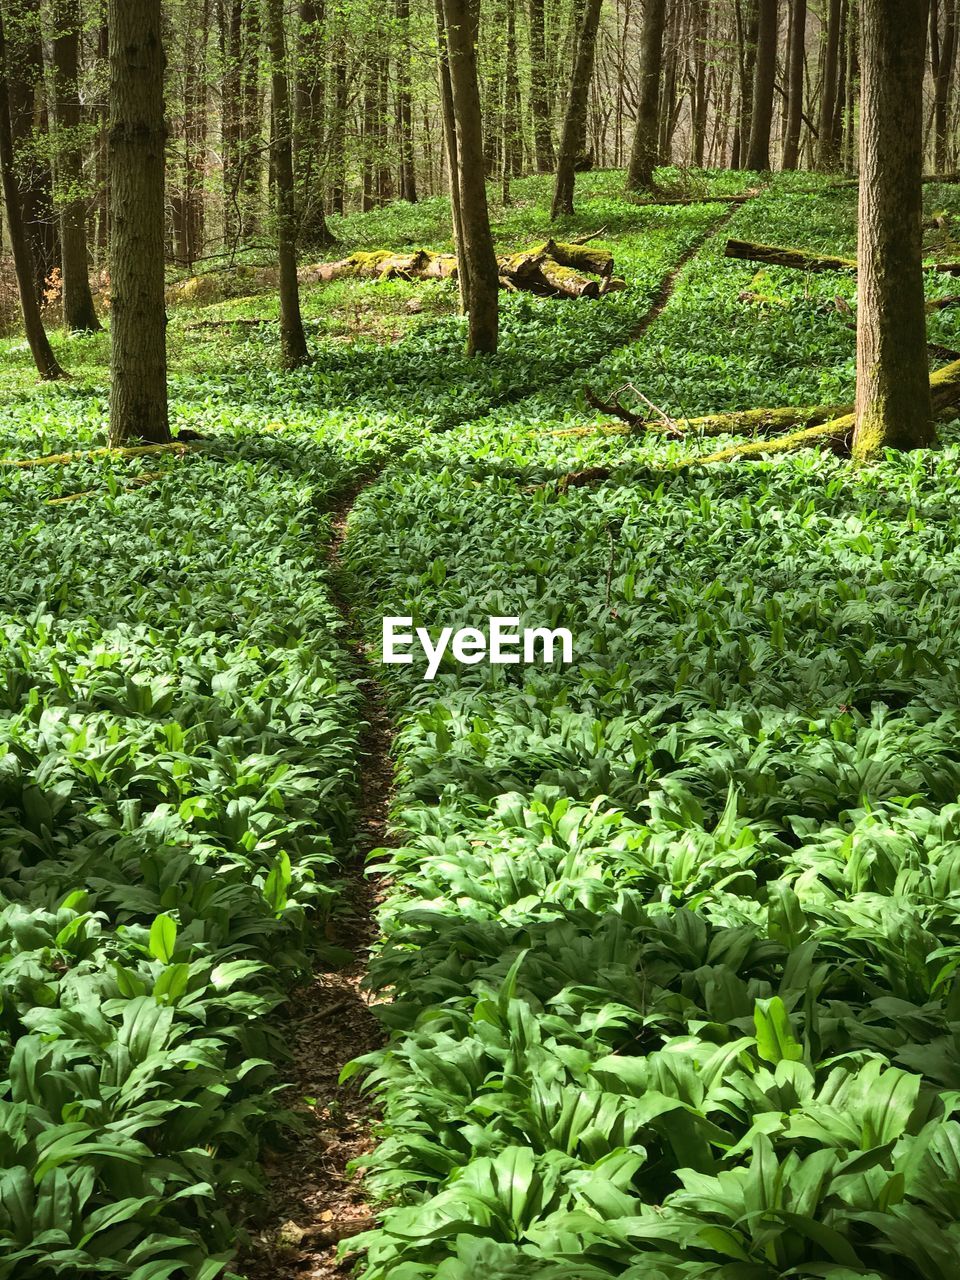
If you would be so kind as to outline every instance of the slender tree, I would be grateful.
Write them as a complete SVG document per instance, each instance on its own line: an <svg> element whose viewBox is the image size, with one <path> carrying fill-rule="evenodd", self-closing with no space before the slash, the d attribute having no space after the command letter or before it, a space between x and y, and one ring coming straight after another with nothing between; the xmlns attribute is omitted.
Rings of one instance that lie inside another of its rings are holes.
<svg viewBox="0 0 960 1280"><path fill-rule="evenodd" d="M32 251L25 229L19 189L16 178L7 71L7 58L2 11L0 9L0 168L7 219L7 228L12 250L27 339L40 377L46 380L53 380L64 376L50 346L44 327L35 288L35 268Z"/></svg>
<svg viewBox="0 0 960 1280"><path fill-rule="evenodd" d="M934 91L935 168L938 173L944 173L948 166L948 152L950 139L949 122L950 99L953 86L958 41L956 0L930 0L930 52Z"/></svg>
<svg viewBox="0 0 960 1280"><path fill-rule="evenodd" d="M443 0L444 25L457 139L457 173L464 253L462 260L468 271L467 302L469 313L468 354L491 353L497 350L499 273L488 214L483 157L483 131L476 54L479 14L479 0Z"/></svg>
<svg viewBox="0 0 960 1280"><path fill-rule="evenodd" d="M81 129L81 106L78 83L79 41L81 22L79 0L54 0L53 17L54 98L57 131L56 170L60 211L62 258L62 304L64 325L70 332L95 332L101 329L90 290Z"/></svg>
<svg viewBox="0 0 960 1280"><path fill-rule="evenodd" d="M829 0L825 38L823 47L822 74L817 151L817 163L820 168L829 169L835 167L837 159L837 150L835 130L835 113L839 84L839 66L841 42L842 0Z"/></svg>
<svg viewBox="0 0 960 1280"><path fill-rule="evenodd" d="M778 0L759 0L757 45L752 100L753 107L746 166L750 170L765 171L770 169L770 143L776 75L779 14Z"/></svg>
<svg viewBox="0 0 960 1280"><path fill-rule="evenodd" d="M164 277L164 183L166 138L163 90L165 59L161 35L161 0L109 0L110 123L109 134L109 174L111 197L111 355L110 438L115 446L136 438L159 444L170 439L167 402Z"/></svg>
<svg viewBox="0 0 960 1280"><path fill-rule="evenodd" d="M556 182L551 215L552 219L573 213L573 200L577 157L584 151L586 137L588 96L594 66L597 34L602 0L585 0L577 38L576 55L571 80L558 157Z"/></svg>
<svg viewBox="0 0 960 1280"><path fill-rule="evenodd" d="M659 158L659 120L660 86L666 13L666 0L647 0L642 31L639 86L636 126L627 175L627 190L638 190L652 185L654 170Z"/></svg>
<svg viewBox="0 0 960 1280"><path fill-rule="evenodd" d="M923 84L928 0L870 0L862 6L862 96L861 111L856 423L853 450L856 461L875 459L886 448L910 449L934 442L927 360L922 261L922 196Z"/></svg>
<svg viewBox="0 0 960 1280"><path fill-rule="evenodd" d="M786 119L782 166L784 170L795 170L799 165L800 141L802 128L807 17L807 0L793 0L790 29Z"/></svg>
<svg viewBox="0 0 960 1280"><path fill-rule="evenodd" d="M537 171L541 173L551 172L554 167L555 159L550 116L545 38L545 0L529 0L529 41L530 87L529 103L533 126L535 155Z"/></svg>
<svg viewBox="0 0 960 1280"><path fill-rule="evenodd" d="M271 69L271 84L273 104L273 154L276 233L278 242L279 270L281 359L285 368L292 369L309 362L309 354L301 315L297 266L297 225L293 161L293 145L283 0L267 0L267 32Z"/></svg>

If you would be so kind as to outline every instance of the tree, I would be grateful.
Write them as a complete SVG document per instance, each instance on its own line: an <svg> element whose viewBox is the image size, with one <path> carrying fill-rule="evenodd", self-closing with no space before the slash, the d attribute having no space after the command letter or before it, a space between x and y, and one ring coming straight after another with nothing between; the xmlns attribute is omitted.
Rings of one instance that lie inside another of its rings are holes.
<svg viewBox="0 0 960 1280"><path fill-rule="evenodd" d="M949 108L954 75L958 41L956 0L930 0L930 52L934 92L935 168L938 173L943 173L948 166L949 130ZM940 22L941 12L943 17L942 32Z"/></svg>
<svg viewBox="0 0 960 1280"><path fill-rule="evenodd" d="M161 0L109 0L110 123L109 128L109 175L111 198L111 354L110 441L116 446L135 438L159 444L170 439L167 402L164 279L164 219L165 131L163 86L165 59L161 36Z"/></svg>
<svg viewBox="0 0 960 1280"><path fill-rule="evenodd" d="M555 162L550 116L545 38L545 0L529 0L529 44L530 82L529 103L533 126L536 166L539 173L551 172Z"/></svg>
<svg viewBox="0 0 960 1280"><path fill-rule="evenodd" d="M790 31L786 121L782 164L783 170L794 170L798 167L803 116L803 104L807 14L807 0L793 0Z"/></svg>
<svg viewBox="0 0 960 1280"><path fill-rule="evenodd" d="M857 344L857 398L853 455L861 463L877 457L886 448L907 449L929 445L934 439L927 361L922 262L923 81L928 0L872 0L862 6L862 90L860 149L859 266Z"/></svg>
<svg viewBox="0 0 960 1280"><path fill-rule="evenodd" d="M61 243L62 303L64 326L71 332L95 332L101 329L94 305L90 287L86 219L86 203L83 185L83 156L81 135L81 107L78 82L79 41L81 18L79 0L54 0L53 21L54 98L57 134L56 173L60 209Z"/></svg>
<svg viewBox="0 0 960 1280"><path fill-rule="evenodd" d="M602 0L585 0L582 17L577 37L576 56L571 80L558 157L557 174L551 216L553 220L564 214L572 215L576 163L585 146L587 117L587 102L594 65L597 33Z"/></svg>
<svg viewBox="0 0 960 1280"><path fill-rule="evenodd" d="M627 176L627 190L638 190L652 185L654 170L659 158L659 106L664 34L666 19L666 0L647 0L642 35L637 119Z"/></svg>
<svg viewBox="0 0 960 1280"><path fill-rule="evenodd" d="M35 266L30 244L27 238L16 176L7 69L7 56L2 11L0 11L0 169L9 235L27 339L40 377L46 380L53 380L64 376L50 346L44 327L35 288Z"/></svg>
<svg viewBox="0 0 960 1280"><path fill-rule="evenodd" d="M837 150L835 128L835 111L838 93L842 11L841 0L829 0L828 19L824 47L818 136L817 159L818 167L828 169L835 167L837 160Z"/></svg>
<svg viewBox="0 0 960 1280"><path fill-rule="evenodd" d="M273 155L276 231L278 241L281 359L285 368L293 369L310 361L301 314L297 265L297 226L293 160L292 122L287 64L283 0L267 0L267 34L270 58L273 107Z"/></svg>
<svg viewBox="0 0 960 1280"><path fill-rule="evenodd" d="M463 252L459 260L467 272L466 299L469 313L468 354L491 353L497 350L499 273L488 214L483 155L483 132L476 56L479 10L478 0L443 0L444 27L457 146L456 182L458 186Z"/></svg>
<svg viewBox="0 0 960 1280"><path fill-rule="evenodd" d="M757 46L752 99L752 117L746 161L746 169L764 171L770 170L770 143L776 75L779 15L778 0L759 0Z"/></svg>

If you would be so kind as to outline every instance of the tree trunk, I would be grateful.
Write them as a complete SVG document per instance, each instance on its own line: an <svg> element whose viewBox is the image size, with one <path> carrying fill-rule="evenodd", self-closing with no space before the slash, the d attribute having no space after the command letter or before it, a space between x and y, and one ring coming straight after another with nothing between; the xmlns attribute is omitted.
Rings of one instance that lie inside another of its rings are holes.
<svg viewBox="0 0 960 1280"><path fill-rule="evenodd" d="M907 449L928 445L935 440L927 359L922 264L922 184L923 81L928 0L872 0L862 8L862 84L860 156L859 259L856 420L853 453L858 462L877 458L885 448Z"/></svg>
<svg viewBox="0 0 960 1280"><path fill-rule="evenodd" d="M836 167L837 155L834 122L838 86L841 16L841 0L829 0L828 21L823 58L823 67L818 136L817 164L819 168L830 169Z"/></svg>
<svg viewBox="0 0 960 1280"><path fill-rule="evenodd" d="M738 118L738 137L735 141L735 168L745 167L749 140L751 135L754 105L754 84L757 58L759 21L758 0L735 0L740 89L740 98Z"/></svg>
<svg viewBox="0 0 960 1280"><path fill-rule="evenodd" d="M40 377L47 380L63 377L63 372L53 354L43 324L35 288L35 268L32 252L25 230L15 167L3 19L0 11L0 165L8 233L11 244L27 339Z"/></svg>
<svg viewBox="0 0 960 1280"><path fill-rule="evenodd" d="M476 57L479 10L479 0L443 0L444 23L457 142L457 168L464 254L468 275L467 299L469 311L468 355L496 352L498 337L498 301L499 273L489 221L483 159L483 131Z"/></svg>
<svg viewBox="0 0 960 1280"><path fill-rule="evenodd" d="M109 156L111 198L111 359L110 440L115 447L135 438L157 444L170 441L167 404L164 278L164 170L166 138L163 91L165 60L161 37L161 0L109 0L110 115Z"/></svg>
<svg viewBox="0 0 960 1280"><path fill-rule="evenodd" d="M47 136L47 116L43 91L43 47L40 25L40 0L7 0L7 72L11 127L23 218L35 269L35 287L38 300L42 306L48 277L60 263L59 222L54 206L52 171L42 144L38 147L35 142Z"/></svg>
<svg viewBox="0 0 960 1280"><path fill-rule="evenodd" d="M627 176L627 190L638 190L652 186L654 170L659 158L659 107L664 35L666 20L666 0L647 0L644 12L640 58L640 73L636 125Z"/></svg>
<svg viewBox="0 0 960 1280"><path fill-rule="evenodd" d="M457 258L459 265L458 277L461 311L465 314L468 310L469 288L469 264L467 258L464 238L459 179L459 149L450 70L450 56L447 44L443 0L435 0L436 19L438 36L439 72L445 153L447 162L452 220Z"/></svg>
<svg viewBox="0 0 960 1280"><path fill-rule="evenodd" d="M251 238L259 230L259 215L263 181L263 113L260 86L261 32L260 0L242 0L240 85L242 105L240 159L242 174L240 185L241 233L245 239Z"/></svg>
<svg viewBox="0 0 960 1280"><path fill-rule="evenodd" d="M334 117L331 141L331 178L330 205L332 212L342 216L345 208L346 158L345 137L348 103L348 83L346 54L341 37L337 44L338 49L333 68L333 82Z"/></svg>
<svg viewBox="0 0 960 1280"><path fill-rule="evenodd" d="M935 169L941 173L948 168L949 126L949 110L957 51L957 23L956 0L942 0L943 30L941 35L940 24L941 0L932 0L930 7L930 32L931 66L934 88Z"/></svg>
<svg viewBox="0 0 960 1280"><path fill-rule="evenodd" d="M301 0L299 7L299 38L296 65L294 160L300 239L306 243L319 246L330 246L335 241L326 224L323 189L325 116L324 79L326 48L326 17L324 0Z"/></svg>
<svg viewBox="0 0 960 1280"><path fill-rule="evenodd" d="M530 111L533 123L534 143L537 172L542 173L552 172L555 164L555 153L553 144L549 106L545 34L545 0L529 0Z"/></svg>
<svg viewBox="0 0 960 1280"><path fill-rule="evenodd" d="M594 66L597 32L600 18L601 0L586 0L577 39L576 56L571 80L558 157L556 185L552 205L551 218L555 219L564 214L572 215L576 162L584 148L586 136L588 95Z"/></svg>
<svg viewBox="0 0 960 1280"><path fill-rule="evenodd" d="M758 13L759 19L753 93L753 111L746 165L747 170L766 171L770 169L770 138L772 125L773 101L776 77L778 34L778 0L759 0Z"/></svg>
<svg viewBox="0 0 960 1280"><path fill-rule="evenodd" d="M225 244L232 249L241 231L239 216L239 198L242 116L240 63L241 59L241 0L221 0L220 22L221 28L220 41L223 69L222 112L221 116L224 213L223 224Z"/></svg>
<svg viewBox="0 0 960 1280"><path fill-rule="evenodd" d="M788 73L787 104L787 115L782 164L783 170L796 170L799 164L800 144L803 115L804 81L807 15L807 0L793 0L790 36L790 55Z"/></svg>
<svg viewBox="0 0 960 1280"><path fill-rule="evenodd" d="M397 71L397 107L400 150L400 194L402 199L410 203L417 203L413 119L413 107L411 79L410 12L410 0L396 0L396 13L401 40Z"/></svg>
<svg viewBox="0 0 960 1280"><path fill-rule="evenodd" d="M275 173L275 216L278 245L281 358L284 368L299 368L310 360L301 316L296 251L297 225L293 163L292 122L284 24L284 0L267 0L267 37L270 58L273 107L273 161Z"/></svg>
<svg viewBox="0 0 960 1280"><path fill-rule="evenodd" d="M80 134L81 110L78 81L80 14L79 0L55 0L53 13L54 29L53 45L55 110L57 130L56 166L60 197L62 296L63 322L68 331L95 333L101 328L95 309L90 288L81 138Z"/></svg>
<svg viewBox="0 0 960 1280"><path fill-rule="evenodd" d="M706 147L706 138L708 103L706 72L707 64L707 45L709 13L704 0L694 0L692 24L692 34L694 46L694 71L691 113L692 145L692 161L695 168L703 168Z"/></svg>

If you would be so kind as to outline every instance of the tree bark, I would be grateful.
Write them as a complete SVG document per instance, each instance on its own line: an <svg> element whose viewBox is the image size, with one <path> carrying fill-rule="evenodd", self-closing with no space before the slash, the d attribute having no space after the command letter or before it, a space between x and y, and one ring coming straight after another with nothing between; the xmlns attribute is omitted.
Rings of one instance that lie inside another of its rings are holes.
<svg viewBox="0 0 960 1280"><path fill-rule="evenodd" d="M410 0L396 0L396 12L401 40L400 54L397 69L397 107L400 150L400 194L402 199L410 203L417 203L413 119L410 32Z"/></svg>
<svg viewBox="0 0 960 1280"><path fill-rule="evenodd" d="M948 168L949 126L949 110L957 52L957 21L956 0L941 0L932 0L930 7L930 33L931 67L934 85L935 168L940 172ZM943 12L943 30L941 35L940 24L940 13Z"/></svg>
<svg viewBox="0 0 960 1280"><path fill-rule="evenodd" d="M659 158L659 108L664 36L666 20L666 0L647 0L644 15L640 60L640 76L636 124L626 182L627 190L637 190L652 186L654 170Z"/></svg>
<svg viewBox="0 0 960 1280"><path fill-rule="evenodd" d="M601 0L586 0L578 35L576 55L559 149L556 182L551 214L553 220L564 214L572 216L576 166L578 157L585 147L588 97L595 58L596 40L601 8Z"/></svg>
<svg viewBox="0 0 960 1280"><path fill-rule="evenodd" d="M55 112L57 129L56 164L59 192L61 235L62 308L64 325L68 331L93 333L101 329L94 305L90 287L86 222L86 201L83 186L82 148L80 139L81 107L78 82L79 40L81 19L79 0L55 0L53 12L54 30L53 43Z"/></svg>
<svg viewBox="0 0 960 1280"><path fill-rule="evenodd" d="M859 232L859 297L857 335L857 391L853 457L862 463L880 456L885 448L908 449L931 444L935 440L927 359L922 263L922 184L923 84L928 0L874 0L862 7L862 76Z"/></svg>
<svg viewBox="0 0 960 1280"><path fill-rule="evenodd" d="M496 352L498 339L498 303L499 273L489 221L483 159L483 130L476 56L479 13L479 0L443 0L444 22L457 141L457 172L465 261L468 273L468 292L469 324L467 350L470 355Z"/></svg>
<svg viewBox="0 0 960 1280"><path fill-rule="evenodd" d="M759 0L758 13L759 19L753 93L753 110L746 166L748 170L765 171L770 170L770 137L772 125L773 103L776 75L778 32L778 0Z"/></svg>
<svg viewBox="0 0 960 1280"><path fill-rule="evenodd" d="M164 277L164 177L166 136L163 91L165 59L161 38L161 0L109 0L110 116L109 145L110 188L112 196L111 237L111 353L110 440L115 447L137 438L154 444L169 441L166 364Z"/></svg>
<svg viewBox="0 0 960 1280"><path fill-rule="evenodd" d="M533 125L536 166L539 173L552 172L555 160L549 107L545 39L545 0L529 0L530 111Z"/></svg>
<svg viewBox="0 0 960 1280"><path fill-rule="evenodd" d="M35 288L35 263L25 229L18 185L16 180L5 40L2 14L0 10L0 165L8 233L11 244L27 340L40 377L45 380L53 380L64 376L50 346L43 324Z"/></svg>
<svg viewBox="0 0 960 1280"><path fill-rule="evenodd" d="M823 66L818 135L817 163L819 168L830 169L836 166L837 156L834 122L838 86L841 16L841 0L829 0L828 21L823 57Z"/></svg>
<svg viewBox="0 0 960 1280"><path fill-rule="evenodd" d="M283 0L267 0L267 34L270 59L273 108L273 159L275 175L275 215L278 246L281 356L283 366L288 369L300 367L310 360L301 316L296 252L297 226L293 163L293 145Z"/></svg>
<svg viewBox="0 0 960 1280"><path fill-rule="evenodd" d="M807 15L807 0L793 0L791 22L787 96L787 114L782 166L785 171L798 169L803 115L804 81Z"/></svg>
<svg viewBox="0 0 960 1280"><path fill-rule="evenodd" d="M443 0L435 0L435 9L438 38L438 64L445 153L449 178L448 182L451 205L451 214L457 258L460 267L457 275L460 298L461 312L466 313L468 309L469 289L469 264L467 258L464 237L459 178L459 147L450 68L450 55L447 43Z"/></svg>

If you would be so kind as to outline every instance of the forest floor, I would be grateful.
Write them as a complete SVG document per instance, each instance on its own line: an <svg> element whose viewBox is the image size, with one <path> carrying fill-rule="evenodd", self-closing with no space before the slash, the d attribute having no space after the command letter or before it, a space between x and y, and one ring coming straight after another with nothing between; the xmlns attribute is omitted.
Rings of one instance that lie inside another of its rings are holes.
<svg viewBox="0 0 960 1280"><path fill-rule="evenodd" d="M127 1275L345 1276L357 1257L334 1260L337 1237L364 1251L366 1280L573 1280L800 1276L951 1280L960 1232L955 1046L960 978L960 713L954 638L960 622L956 424L942 424L943 449L893 458L866 472L821 452L677 471L677 463L735 441L682 432L684 420L729 409L845 403L854 389L854 277L758 268L723 258L725 236L846 255L855 252L855 191L809 176L704 175L695 194L758 191L745 205L639 206L622 198L622 174L578 177L578 213L561 234L602 233L629 288L593 303L504 296L500 354L469 362L450 282L338 282L303 292L315 364L290 375L276 368L276 302L256 264L216 275L170 316L172 421L205 437L182 456L90 456L0 472L9 549L0 574L2 929L17 960L0 979L9 1103L31 1107L31 1130L13 1128L6 1165L32 1172L37 1194L0 1247L46 1280L45 1203L66 1204L70 1247ZM0 438L11 461L104 443L107 339L61 339L69 383L37 386L21 341L0 342ZM380 667L378 645L386 613L429 627L481 626L494 614L574 632L576 662L525 668L442 665L430 683L420 665ZM448 247L446 202L435 200L336 222L343 248ZM498 244L519 249L548 233L546 183L530 179L494 214ZM611 433L584 390L679 423L679 434ZM960 190L928 187L931 256L951 257ZM956 349L960 314L932 312L931 341ZM80 1123L84 1142L48 1169L36 1146L65 1140ZM232 1257L238 1221L251 1238L239 1264ZM556 480L592 470L599 482L566 488ZM950 294L950 279L929 278L930 296ZM118 1168L132 1188L117 1209Z"/></svg>

